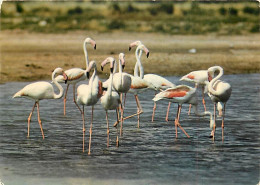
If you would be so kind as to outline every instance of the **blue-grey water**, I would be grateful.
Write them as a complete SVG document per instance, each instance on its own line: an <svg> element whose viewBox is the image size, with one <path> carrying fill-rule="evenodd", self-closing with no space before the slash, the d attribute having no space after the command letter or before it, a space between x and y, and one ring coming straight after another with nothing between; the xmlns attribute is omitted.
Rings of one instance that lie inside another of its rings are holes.
<svg viewBox="0 0 260 185"><path fill-rule="evenodd" d="M13 94L29 83L25 82L13 82L0 85L1 89L0 100L1 104L0 115L0 176L1 182L7 185L62 184L145 184L237 184L251 184L256 185L259 181L259 168L260 144L259 140L260 92L260 74L247 74L245 75L225 75L223 79L231 84L233 89L231 97L227 104L225 122L224 140L222 144L221 133L221 118L217 118L217 126L215 143L210 139L209 117L199 118L194 115L187 116L188 105L183 105L180 122L191 138L187 138L179 129L178 139L175 139L174 117L176 114L177 104L172 105L169 123L164 120L168 102L158 102L154 123L151 119L154 92L147 92L139 95L144 111L141 116L140 129L137 128L137 118L132 118L125 121L123 135L120 139L120 148L115 147L116 129L112 126L116 118L115 111L110 111L109 115L110 127L110 147L106 148L106 129L105 112L99 103L95 106L94 115L91 156L82 152L82 122L80 113L72 101L72 89L70 89L67 104L67 115L63 117L63 99L55 100L46 100L40 101L40 114L46 139L42 140L36 109L32 117L30 132L30 138L27 138L27 119L32 108L34 102L27 99L12 99ZM136 107L133 95L128 94L126 103L125 116L136 112ZM88 147L90 112L89 106L85 110L86 124L86 150ZM180 84L178 76L166 77L176 84ZM207 108L212 111L213 105L210 99L206 97ZM201 101L201 93L200 88L198 94ZM199 109L204 110L201 102Z"/></svg>

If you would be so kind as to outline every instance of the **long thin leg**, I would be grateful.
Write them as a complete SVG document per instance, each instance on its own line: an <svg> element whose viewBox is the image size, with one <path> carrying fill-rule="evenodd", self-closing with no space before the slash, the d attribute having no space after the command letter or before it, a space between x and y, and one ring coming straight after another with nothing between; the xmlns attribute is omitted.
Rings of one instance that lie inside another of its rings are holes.
<svg viewBox="0 0 260 185"><path fill-rule="evenodd" d="M138 98L138 95L134 95L136 100L137 108L139 111L138 113L125 117L124 120L135 116L138 115L142 114L143 112L142 108L140 104L140 102Z"/></svg>
<svg viewBox="0 0 260 185"><path fill-rule="evenodd" d="M177 123L174 124L178 124L177 125L184 133L189 139L190 137L187 133L181 126L179 122L179 119L181 111L181 105L179 105L178 108L179 109L177 117ZM177 137L177 132L176 133L176 139ZM177 129L175 130L177 131ZM175 127L176 127L176 126L175 125Z"/></svg>
<svg viewBox="0 0 260 185"><path fill-rule="evenodd" d="M108 114L107 110L106 109L106 115L107 129L107 147L109 147L109 127Z"/></svg>
<svg viewBox="0 0 260 185"><path fill-rule="evenodd" d="M125 93L124 100L123 108L125 108L126 97L127 93Z"/></svg>
<svg viewBox="0 0 260 185"><path fill-rule="evenodd" d="M165 119L168 123L168 121L169 114L171 103L171 102L169 102L168 105L167 111Z"/></svg>
<svg viewBox="0 0 260 185"><path fill-rule="evenodd" d="M215 136L216 122L216 103L214 103L214 122L213 129L211 133L211 134L213 141L215 140Z"/></svg>
<svg viewBox="0 0 260 185"><path fill-rule="evenodd" d="M121 117L120 121L121 120L120 135L121 137L123 133L123 122L124 118L123 120L124 109L122 101L123 101L122 98L123 98L123 94L121 92L120 97L121 102L120 105ZM117 119L117 122L119 122L119 119ZM125 94L126 96L126 93Z"/></svg>
<svg viewBox="0 0 260 185"><path fill-rule="evenodd" d="M202 86L202 101L204 108L205 112L206 110L206 106L204 92L205 86Z"/></svg>
<svg viewBox="0 0 260 185"><path fill-rule="evenodd" d="M76 85L74 83L73 88L73 100L77 107L80 109L79 106L76 101L75 94L75 89Z"/></svg>
<svg viewBox="0 0 260 185"><path fill-rule="evenodd" d="M30 123L32 115L36 105L36 102L35 102L31 112L28 118L28 133L27 137L29 138L30 128Z"/></svg>
<svg viewBox="0 0 260 185"><path fill-rule="evenodd" d="M152 123L154 120L155 113L156 107L156 102L154 100L154 104L152 116ZM155 90L155 94L156 96L156 92Z"/></svg>
<svg viewBox="0 0 260 185"><path fill-rule="evenodd" d="M119 147L119 143L118 130L118 125L117 127L116 130L117 128L117 133L116 146ZM117 107L116 111L117 121L119 121L119 111ZM120 131L120 136L121 134L121 129ZM121 118L122 120L122 117Z"/></svg>
<svg viewBox="0 0 260 185"><path fill-rule="evenodd" d="M222 142L224 142L224 121L225 111L226 103L224 103L223 113L222 120Z"/></svg>
<svg viewBox="0 0 260 185"><path fill-rule="evenodd" d="M84 111L84 104L83 106L82 113L83 127L83 152L84 154L85 142L85 124Z"/></svg>
<svg viewBox="0 0 260 185"><path fill-rule="evenodd" d="M176 139L177 137L177 133L178 133L177 129L177 125L179 116L180 109L180 105L178 104L177 114L175 120L175 125Z"/></svg>
<svg viewBox="0 0 260 185"><path fill-rule="evenodd" d="M42 123L40 117L39 106L39 102L36 103L37 107L38 119L38 120L40 127L43 139L44 139L44 134L42 126Z"/></svg>
<svg viewBox="0 0 260 185"><path fill-rule="evenodd" d="M90 151L91 147L91 142L92 130L93 116L94 106L92 106L91 117L91 121L89 133L90 133L89 142L89 148L88 155L92 154L91 153Z"/></svg>
<svg viewBox="0 0 260 185"><path fill-rule="evenodd" d="M189 108L188 115L190 115L191 110L191 106L192 106L190 103Z"/></svg>
<svg viewBox="0 0 260 185"><path fill-rule="evenodd" d="M69 86L69 84L68 84L65 92L64 99L64 117L66 114L66 106L67 94Z"/></svg>

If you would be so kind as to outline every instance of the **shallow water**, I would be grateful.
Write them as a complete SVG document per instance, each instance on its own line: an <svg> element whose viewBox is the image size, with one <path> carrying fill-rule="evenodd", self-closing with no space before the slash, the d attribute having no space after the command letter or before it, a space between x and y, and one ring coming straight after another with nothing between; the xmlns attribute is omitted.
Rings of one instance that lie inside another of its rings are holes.
<svg viewBox="0 0 260 185"><path fill-rule="evenodd" d="M37 112L33 113L30 130L30 138L27 138L27 119L34 102L26 99L12 99L12 95L29 83L8 83L0 85L1 89L0 99L1 105L0 109L1 123L0 136L1 140L0 161L0 179L5 184L27 184L142 184L257 184L259 180L259 158L260 144L259 139L260 93L259 74L250 74L248 75L225 75L224 79L231 84L233 89L231 97L227 104L225 122L225 139L223 144L221 138L221 118L217 119L216 139L214 143L210 138L209 117L199 118L194 115L187 116L188 105L183 105L180 121L183 127L192 138L188 138L179 130L178 139L175 139L174 120L176 113L177 105L172 105L169 122L164 121L166 110L168 103L163 101L158 103L154 123L151 119L154 92L147 92L139 95L144 111L141 116L140 129L137 129L137 118L128 119L124 123L124 133L120 140L120 148L115 147L116 129L112 126L116 118L115 111L110 111L109 115L110 127L110 147L106 148L106 128L105 113L99 102L95 107L91 152L91 156L87 156L87 152L82 153L82 122L80 113L72 101L72 89L70 89L67 104L67 116L63 117L63 100L44 100L40 102L40 110L45 136L43 141L37 120ZM127 98L125 116L137 111L133 95L129 94ZM88 106L85 113L86 119L86 150L88 147L90 109ZM206 97L207 108L212 111L213 105L208 97ZM178 77L166 77L174 83L179 84ZM198 94L201 101L200 88ZM199 110L203 110L202 103Z"/></svg>

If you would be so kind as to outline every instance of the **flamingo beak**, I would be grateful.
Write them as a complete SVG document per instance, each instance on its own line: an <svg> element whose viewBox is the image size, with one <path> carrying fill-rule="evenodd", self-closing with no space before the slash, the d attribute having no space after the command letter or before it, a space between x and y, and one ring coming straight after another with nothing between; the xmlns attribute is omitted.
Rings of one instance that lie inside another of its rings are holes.
<svg viewBox="0 0 260 185"><path fill-rule="evenodd" d="M67 77L66 73L63 72L63 75L65 82L66 85L68 80L68 75Z"/></svg>
<svg viewBox="0 0 260 185"><path fill-rule="evenodd" d="M131 46L129 46L129 51L131 51Z"/></svg>
<svg viewBox="0 0 260 185"><path fill-rule="evenodd" d="M101 66L101 71L103 71L103 66Z"/></svg>
<svg viewBox="0 0 260 185"><path fill-rule="evenodd" d="M208 81L210 82L212 79L212 75L211 77L210 73L208 73Z"/></svg>
<svg viewBox="0 0 260 185"><path fill-rule="evenodd" d="M113 73L113 68L114 70L113 66L111 69L110 67L110 72Z"/></svg>
<svg viewBox="0 0 260 185"><path fill-rule="evenodd" d="M125 65L122 65L122 69L126 68L125 67Z"/></svg>
<svg viewBox="0 0 260 185"><path fill-rule="evenodd" d="M86 73L88 79L89 79L89 75L90 77L89 72Z"/></svg>
<svg viewBox="0 0 260 185"><path fill-rule="evenodd" d="M94 48L96 51L96 45L95 43Z"/></svg>
<svg viewBox="0 0 260 185"><path fill-rule="evenodd" d="M149 53L148 51L146 57L147 55L147 59L149 56Z"/></svg>

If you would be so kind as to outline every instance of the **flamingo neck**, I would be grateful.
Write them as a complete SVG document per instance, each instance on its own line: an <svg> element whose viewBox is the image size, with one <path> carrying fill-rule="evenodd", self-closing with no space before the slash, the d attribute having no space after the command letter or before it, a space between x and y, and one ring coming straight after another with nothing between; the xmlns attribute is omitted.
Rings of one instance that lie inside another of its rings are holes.
<svg viewBox="0 0 260 185"><path fill-rule="evenodd" d="M97 74L97 71L95 67L94 70L94 71L90 79L89 80L89 86L92 87L93 82Z"/></svg>
<svg viewBox="0 0 260 185"><path fill-rule="evenodd" d="M138 74L139 72L139 66L138 62L136 62L134 72L134 76L137 76L135 77L141 76L141 71L140 74ZM141 58L142 52L142 50L140 50L139 53L139 58Z"/></svg>
<svg viewBox="0 0 260 185"><path fill-rule="evenodd" d="M211 112L207 111L200 113L199 114L197 105L193 105L193 109L195 114L198 116L204 116L209 115L210 117L210 128L212 128L214 123L213 116Z"/></svg>
<svg viewBox="0 0 260 185"><path fill-rule="evenodd" d="M208 90L211 94L216 95L218 95L218 93L213 87L216 81L220 78L221 78L221 77L223 74L223 69L219 67L215 67L215 68L214 72L218 70L219 72L219 73L216 77L211 80L211 82L209 82L208 86Z"/></svg>
<svg viewBox="0 0 260 185"><path fill-rule="evenodd" d="M110 83L107 90L108 96L111 96L112 94L113 78L113 73L110 72L109 83L110 81Z"/></svg>
<svg viewBox="0 0 260 185"><path fill-rule="evenodd" d="M64 91L62 86L59 84L55 78L55 74L57 73L53 72L52 75L52 80L55 85L56 85L59 90L59 94L55 94L54 92L54 99L58 99L62 97L63 95L63 91Z"/></svg>
<svg viewBox="0 0 260 185"><path fill-rule="evenodd" d="M87 43L85 41L83 44L83 48L85 57L86 65L86 70L88 68L89 62L88 56L87 47L86 48Z"/></svg>
<svg viewBox="0 0 260 185"><path fill-rule="evenodd" d="M139 73L139 77L143 79L144 75L144 71L141 61L142 50L139 52L140 49L136 49L136 54L135 52L137 62L135 63L138 65L139 69L140 75ZM138 70L136 70L136 68L137 68L138 69L137 67L136 67L135 67L135 73L138 77Z"/></svg>
<svg viewBox="0 0 260 185"><path fill-rule="evenodd" d="M123 71L122 66L121 59L119 59L119 73L122 73Z"/></svg>

